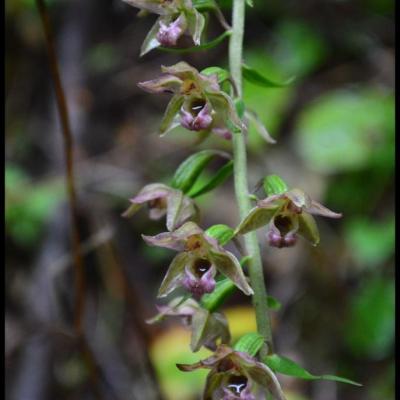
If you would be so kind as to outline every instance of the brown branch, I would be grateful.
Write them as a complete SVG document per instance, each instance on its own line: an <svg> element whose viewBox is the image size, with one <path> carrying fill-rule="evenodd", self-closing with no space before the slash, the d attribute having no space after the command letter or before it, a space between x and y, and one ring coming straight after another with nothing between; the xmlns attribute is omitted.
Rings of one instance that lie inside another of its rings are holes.
<svg viewBox="0 0 400 400"><path fill-rule="evenodd" d="M83 321L85 301L85 282L84 265L80 242L77 199L74 181L73 156L73 138L70 126L69 118L65 94L63 88L55 48L54 37L47 8L44 0L36 0L36 4L39 12L45 36L46 48L48 55L51 73L55 89L56 101L61 123L64 146L64 151L66 167L66 187L69 203L71 219L71 230L72 250L74 262L75 288L75 301L74 326L79 348L84 360L90 371L90 378L95 396L98 400L102 398L98 385L98 367L93 353L88 344L84 335L83 325Z"/></svg>
<svg viewBox="0 0 400 400"><path fill-rule="evenodd" d="M85 281L83 259L80 247L80 237L78 225L78 214L77 199L74 182L73 159L73 137L71 131L66 100L61 80L54 42L53 34L47 9L44 0L36 0L44 31L46 41L46 45L52 77L55 88L56 100L61 124L64 143L64 151L66 166L66 186L70 209L71 217L71 228L72 250L74 259L76 296L75 303L75 329L78 336L82 335L82 324L84 305Z"/></svg>

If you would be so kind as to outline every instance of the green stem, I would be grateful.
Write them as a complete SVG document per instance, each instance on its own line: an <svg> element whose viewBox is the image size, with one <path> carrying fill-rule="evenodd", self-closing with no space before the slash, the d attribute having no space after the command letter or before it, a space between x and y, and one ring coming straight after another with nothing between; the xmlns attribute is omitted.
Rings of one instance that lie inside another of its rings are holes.
<svg viewBox="0 0 400 400"><path fill-rule="evenodd" d="M247 252L251 257L248 268L249 272L250 282L254 292L253 299L253 305L255 309L257 326L258 331L265 339L267 345L262 350L262 357L266 353L272 351L272 337L268 306L267 301L267 294L264 281L263 267L257 237L255 232L250 232L244 236L245 244ZM232 27L232 33L230 38L229 53L230 75L236 84L239 100L242 96L242 62L245 10L245 0L233 0ZM251 204L248 194L246 145L244 133L240 132L233 135L234 169L234 179L236 196L239 210L241 220L247 215L251 208Z"/></svg>

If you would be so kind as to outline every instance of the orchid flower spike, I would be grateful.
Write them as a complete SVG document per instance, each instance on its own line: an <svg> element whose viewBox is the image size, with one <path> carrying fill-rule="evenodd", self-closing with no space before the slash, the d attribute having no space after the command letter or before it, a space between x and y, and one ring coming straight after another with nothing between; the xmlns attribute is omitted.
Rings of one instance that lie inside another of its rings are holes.
<svg viewBox="0 0 400 400"><path fill-rule="evenodd" d="M199 131L215 133L225 139L230 139L232 135L231 129L241 130L245 127L237 114L232 99L224 92L220 88L216 74L207 75L203 74L185 62L181 62L169 67L161 66L163 75L156 79L138 83L139 87L151 93L171 93L173 96L166 109L160 128L161 135L165 134L169 131L180 125L191 131Z"/></svg>
<svg viewBox="0 0 400 400"><path fill-rule="evenodd" d="M257 203L256 207L252 209L239 225L235 231L236 234L244 234L260 228L265 225L268 225L267 238L270 245L278 248L295 246L297 240L297 235L302 236L315 246L320 242L319 232L315 221L312 215L319 215L331 218L340 218L342 214L333 212L319 203L313 200L305 193L299 189L292 189L280 194L271 195Z"/></svg>
<svg viewBox="0 0 400 400"><path fill-rule="evenodd" d="M238 260L234 255L220 246L216 240L208 236L198 225L193 222L187 222L175 231L162 233L155 236L148 236L142 235L143 239L150 245L172 249L180 252L172 261L159 290L158 297L165 297L177 287L182 286L188 290L196 299L200 299L203 294L213 292L216 284L215 277L218 272L230 279L235 285L247 295L253 294L253 291L249 285Z"/></svg>

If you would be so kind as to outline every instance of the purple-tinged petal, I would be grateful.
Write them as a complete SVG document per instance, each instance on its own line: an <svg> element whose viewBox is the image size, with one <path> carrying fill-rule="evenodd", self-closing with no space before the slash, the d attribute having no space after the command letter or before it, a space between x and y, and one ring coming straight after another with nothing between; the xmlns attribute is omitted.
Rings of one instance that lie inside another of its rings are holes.
<svg viewBox="0 0 400 400"><path fill-rule="evenodd" d="M160 19L159 17L148 33L145 38L141 47L140 52L140 57L141 57L149 52L155 48L159 47L161 43L157 40L157 36L159 29L159 23Z"/></svg>
<svg viewBox="0 0 400 400"><path fill-rule="evenodd" d="M211 293L215 288L216 283L214 278L216 273L215 267L211 265L209 261L204 259L195 259L192 266L186 265L184 273L182 279L182 285L190 292L191 292L195 299L200 299L203 294L207 293Z"/></svg>
<svg viewBox="0 0 400 400"><path fill-rule="evenodd" d="M227 251L218 251L210 247L209 251L209 255L210 261L214 264L218 271L228 278L241 290L247 295L251 295L254 293L252 289L248 283L239 262L235 256L231 253Z"/></svg>
<svg viewBox="0 0 400 400"><path fill-rule="evenodd" d="M178 251L183 251L185 248L185 243L182 239L178 239L170 232L165 232L157 235L153 236L142 235L142 237L148 245L166 248Z"/></svg>
<svg viewBox="0 0 400 400"><path fill-rule="evenodd" d="M232 133L226 128L213 128L211 132L217 135L226 140L231 140L232 138Z"/></svg>
<svg viewBox="0 0 400 400"><path fill-rule="evenodd" d="M166 7L161 1L157 0L123 0L123 1L132 6L140 9L149 11L153 13L161 15L165 15L171 12L169 9L171 7Z"/></svg>
<svg viewBox="0 0 400 400"><path fill-rule="evenodd" d="M211 126L213 119L211 115L210 109L208 104L203 102L199 105L197 107L195 102L194 105L191 105L192 111L187 111L183 106L180 111L181 115L181 123L186 129L194 131L199 131L208 129Z"/></svg>
<svg viewBox="0 0 400 400"><path fill-rule="evenodd" d="M175 21L171 22L164 22L161 18L159 21L159 30L157 34L157 39L161 45L167 47L171 47L176 45L178 40L182 35L186 29L187 25L186 19L184 15L185 14L181 14Z"/></svg>
<svg viewBox="0 0 400 400"><path fill-rule="evenodd" d="M179 215L183 205L183 198L184 196L182 192L178 190L172 190L167 199L167 211L166 226L169 231L173 231L176 227L179 220Z"/></svg>
<svg viewBox="0 0 400 400"><path fill-rule="evenodd" d="M172 75L182 80L182 81L187 80L196 80L199 73L195 68L191 66L187 63L183 61L181 61L174 65L170 66L161 66L161 69L163 73L170 75Z"/></svg>
<svg viewBox="0 0 400 400"><path fill-rule="evenodd" d="M205 19L203 15L195 9L194 8L188 12L187 15L187 19L188 30L192 38L195 45L200 45L201 37L201 35L204 29L205 23Z"/></svg>
<svg viewBox="0 0 400 400"><path fill-rule="evenodd" d="M191 256L188 253L184 252L177 255L172 261L166 274L160 287L157 297L164 297L173 291L176 287L180 286L183 273L184 273L185 267L190 260Z"/></svg>
<svg viewBox="0 0 400 400"><path fill-rule="evenodd" d="M309 214L304 212L298 216L299 225L298 234L310 241L313 246L315 246L319 243L320 239L318 228L316 224L315 219Z"/></svg>
<svg viewBox="0 0 400 400"><path fill-rule="evenodd" d="M155 199L167 197L170 192L171 192L171 188L163 184L159 183L155 183L144 186L136 196L130 199L130 202L138 204L141 204Z"/></svg>
<svg viewBox="0 0 400 400"><path fill-rule="evenodd" d="M172 129L174 126L178 126L180 124L178 123L175 124L175 120L178 115L180 109L184 100L183 96L176 94L172 98L168 104L159 128L161 136L162 136Z"/></svg>
<svg viewBox="0 0 400 400"><path fill-rule="evenodd" d="M182 85L182 80L175 76L171 74L164 74L158 78L151 80L138 83L138 87L150 93L156 94L163 93L179 93L180 89Z"/></svg>
<svg viewBox="0 0 400 400"><path fill-rule="evenodd" d="M250 210L248 214L239 225L235 230L235 234L245 234L249 232L260 228L265 225L269 223L269 222L279 210L281 207L280 203L273 202L261 207L259 205Z"/></svg>
<svg viewBox="0 0 400 400"><path fill-rule="evenodd" d="M321 204L313 200L312 200L310 206L303 210L311 214L318 215L330 218L341 218L343 214L334 212L329 209Z"/></svg>
<svg viewBox="0 0 400 400"><path fill-rule="evenodd" d="M285 193L286 197L293 202L294 205L301 209L303 209L307 208L311 206L311 199L306 193L299 189L295 188L294 188Z"/></svg>

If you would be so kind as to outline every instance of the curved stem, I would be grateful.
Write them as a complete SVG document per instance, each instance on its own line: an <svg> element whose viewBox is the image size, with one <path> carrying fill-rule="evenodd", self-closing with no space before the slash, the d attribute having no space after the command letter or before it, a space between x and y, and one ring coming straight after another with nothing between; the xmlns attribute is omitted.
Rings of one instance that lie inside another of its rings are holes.
<svg viewBox="0 0 400 400"><path fill-rule="evenodd" d="M251 286L254 290L253 301L253 305L255 309L258 332L264 337L267 345L262 350L261 357L272 350L272 337L268 306L267 301L267 294L264 279L263 268L258 241L255 232L250 232L244 236L247 253L252 256L248 267ZM232 26L232 34L230 39L229 54L229 60L231 76L235 83L239 98L242 98L242 62L245 10L245 0L233 0ZM234 170L234 179L236 196L241 220L247 215L251 208L251 203L248 194L247 167L247 160L245 136L243 132L233 134Z"/></svg>

